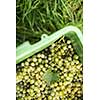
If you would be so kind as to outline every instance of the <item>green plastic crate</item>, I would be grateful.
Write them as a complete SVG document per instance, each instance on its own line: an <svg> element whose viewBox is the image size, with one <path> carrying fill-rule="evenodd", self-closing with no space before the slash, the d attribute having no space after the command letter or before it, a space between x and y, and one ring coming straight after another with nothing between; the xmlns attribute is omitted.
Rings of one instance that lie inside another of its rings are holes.
<svg viewBox="0 0 100 100"><path fill-rule="evenodd" d="M41 37L41 40L38 42L32 45L27 41L28 42L25 42L16 48L16 64L20 63L21 62L27 58L41 51L51 45L56 41L63 36L67 37L68 38L72 41L72 46L73 44L74 49L79 56L80 57L80 61L83 62L83 39L82 32L76 27L72 26L68 26L64 28L59 30L58 31L53 33L52 35L48 36L45 34L44 33Z"/></svg>

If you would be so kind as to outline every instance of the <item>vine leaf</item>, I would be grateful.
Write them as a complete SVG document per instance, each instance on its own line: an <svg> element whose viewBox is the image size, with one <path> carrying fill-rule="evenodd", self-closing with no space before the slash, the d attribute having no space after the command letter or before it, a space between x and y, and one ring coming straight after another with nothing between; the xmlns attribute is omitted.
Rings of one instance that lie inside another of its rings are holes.
<svg viewBox="0 0 100 100"><path fill-rule="evenodd" d="M49 85L54 82L58 81L59 77L58 73L56 72L54 72L50 69L48 69L45 73L43 77L43 78Z"/></svg>

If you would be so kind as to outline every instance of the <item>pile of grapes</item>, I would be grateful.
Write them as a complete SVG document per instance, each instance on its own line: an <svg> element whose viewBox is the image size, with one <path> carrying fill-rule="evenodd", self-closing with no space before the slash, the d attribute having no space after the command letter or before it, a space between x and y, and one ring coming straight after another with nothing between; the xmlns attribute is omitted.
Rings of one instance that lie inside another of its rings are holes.
<svg viewBox="0 0 100 100"><path fill-rule="evenodd" d="M63 37L57 41L47 48L40 52L27 59L21 63L17 65L16 72L16 99L19 100L83 100L83 68L82 64L79 59L79 57L75 52L73 48L72 44L70 40Z"/></svg>

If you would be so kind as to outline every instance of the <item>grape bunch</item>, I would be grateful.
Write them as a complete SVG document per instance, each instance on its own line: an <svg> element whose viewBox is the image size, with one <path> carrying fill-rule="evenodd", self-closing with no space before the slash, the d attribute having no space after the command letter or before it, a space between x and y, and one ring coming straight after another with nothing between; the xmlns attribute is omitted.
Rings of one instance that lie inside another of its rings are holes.
<svg viewBox="0 0 100 100"><path fill-rule="evenodd" d="M16 71L16 100L83 100L83 66L79 59L79 57L74 50L70 39L65 39L67 38L63 37L57 41L47 48L40 52L27 59L19 64L15 65L17 66Z"/></svg>

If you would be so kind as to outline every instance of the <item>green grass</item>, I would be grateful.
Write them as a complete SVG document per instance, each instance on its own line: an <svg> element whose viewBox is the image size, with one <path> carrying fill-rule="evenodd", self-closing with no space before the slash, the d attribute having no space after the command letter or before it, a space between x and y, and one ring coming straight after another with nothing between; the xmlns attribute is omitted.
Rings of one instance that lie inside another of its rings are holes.
<svg viewBox="0 0 100 100"><path fill-rule="evenodd" d="M29 41L32 43L39 41L42 34L45 33L49 35L58 30L68 25L74 25L78 27L82 30L82 26L83 22L82 23L83 17L83 0L17 0L16 3L16 44L17 46L22 43L28 40Z"/></svg>

